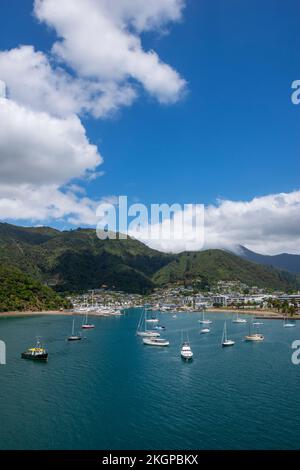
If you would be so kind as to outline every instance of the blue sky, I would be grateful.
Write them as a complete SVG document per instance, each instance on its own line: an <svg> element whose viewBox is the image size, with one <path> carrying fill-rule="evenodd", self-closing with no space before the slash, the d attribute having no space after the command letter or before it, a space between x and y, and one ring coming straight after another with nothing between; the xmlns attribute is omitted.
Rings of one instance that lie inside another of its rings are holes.
<svg viewBox="0 0 300 470"><path fill-rule="evenodd" d="M299 21L300 7L298 0L187 0L179 21L171 21L166 24L167 34L157 30L143 31L139 34L145 51L153 50L187 82L185 95L174 103L161 103L137 83L139 97L129 106L121 107L114 115L97 118L87 113L79 115L90 142L97 145L104 161L98 168L106 174L88 182L74 177L73 182L85 188L88 198L95 199L111 195L127 194L131 200L138 200L147 204L154 202L168 202L217 204L217 198L235 201L248 201L258 197L281 193L290 193L299 189L299 136L300 108L291 103L291 83L300 77L299 51L300 47ZM58 34L46 24L39 22L33 14L33 2L29 0L1 0L0 47L1 51L13 49L21 45L33 45L36 49L50 56L53 43L58 40ZM53 225L65 225L65 220L48 220ZM77 75L66 62L62 66L73 75Z"/></svg>

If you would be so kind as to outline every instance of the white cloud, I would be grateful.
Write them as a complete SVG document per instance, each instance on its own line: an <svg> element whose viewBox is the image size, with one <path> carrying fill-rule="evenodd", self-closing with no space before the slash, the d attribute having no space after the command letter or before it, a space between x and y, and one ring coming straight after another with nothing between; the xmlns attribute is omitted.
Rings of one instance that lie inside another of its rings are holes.
<svg viewBox="0 0 300 470"><path fill-rule="evenodd" d="M128 0L120 2L103 0L63 0L35 0L35 13L38 18L54 28L61 39L54 44L53 51L58 58L73 68L79 76L94 80L98 83L122 86L129 86L128 79L133 79L141 83L146 91L164 103L172 103L179 99L185 87L186 83L174 69L161 61L154 51L144 52L140 36L141 31L156 29L170 21L179 20L183 6L183 0L151 0L145 3L140 0Z"/></svg>
<svg viewBox="0 0 300 470"><path fill-rule="evenodd" d="M12 185L0 184L0 218L7 220L30 220L34 222L39 222L55 220L56 221L63 220L68 223L75 225L95 225L95 214L96 208L99 203L81 195L76 188L70 188L64 191L58 185L52 184L39 185L27 184L16 184Z"/></svg>
<svg viewBox="0 0 300 470"><path fill-rule="evenodd" d="M4 81L0 80L0 98L6 98L6 85Z"/></svg>
<svg viewBox="0 0 300 470"><path fill-rule="evenodd" d="M175 70L161 61L154 51L143 51L140 35L142 31L164 28L171 21L179 21L184 0L130 0L116 1L94 0L63 0L36 0L35 13L38 18L55 28L59 38L53 47L52 55L35 50L33 46L20 46L10 50L0 51L0 211L0 218L18 220L31 219L37 221L62 218L73 224L95 224L95 210L98 203L88 198L80 186L71 183L74 178L91 181L104 173L96 169L102 160L97 148L89 142L84 128L78 116L88 113L97 118L108 117L122 106L130 106L137 97L138 82L161 102L171 103L179 99L186 83Z"/></svg>
<svg viewBox="0 0 300 470"><path fill-rule="evenodd" d="M75 78L59 67L53 67L44 53L34 50L33 46L22 46L6 51L0 51L0 77L7 84L10 96L19 103L38 111L44 111L56 116L65 117L72 114L89 113L96 117L105 117L115 111L121 106L130 105L136 97L135 90L128 85L118 86L111 82L100 83L83 79Z"/></svg>
<svg viewBox="0 0 300 470"><path fill-rule="evenodd" d="M83 176L88 170L93 171L102 161L96 146L90 144L86 136L85 130L76 115L63 119L55 118L46 113L37 112L24 107L9 99L0 98L0 158L1 164L0 183L30 183L47 184L51 183L62 184L73 178Z"/></svg>
<svg viewBox="0 0 300 470"><path fill-rule="evenodd" d="M244 245L250 249L265 254L276 254L282 252L296 253L300 254L300 190L289 193L283 193L254 198L249 201L240 201L220 200L217 205L206 206L205 215L204 238L205 239L204 248L217 248L228 249L237 251L238 244ZM164 251L177 252L186 250L186 238L181 240L147 240L147 227L144 227L139 238L153 248ZM198 250L203 248L202 237L189 243L189 250ZM192 223L190 223L190 233L192 241ZM177 219L182 218L182 214L177 213ZM164 220L164 224L168 224L169 220ZM190 214L185 214L188 221Z"/></svg>

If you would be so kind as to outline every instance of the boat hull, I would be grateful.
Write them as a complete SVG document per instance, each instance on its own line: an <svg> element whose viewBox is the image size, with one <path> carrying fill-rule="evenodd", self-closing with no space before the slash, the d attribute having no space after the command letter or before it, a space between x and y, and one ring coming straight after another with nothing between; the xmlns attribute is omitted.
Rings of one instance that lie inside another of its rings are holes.
<svg viewBox="0 0 300 470"><path fill-rule="evenodd" d="M169 341L165 340L167 341L160 340L162 341L156 340L152 340L149 338L144 338L143 341L144 344L146 345L160 347L164 347L169 346Z"/></svg>
<svg viewBox="0 0 300 470"><path fill-rule="evenodd" d="M82 327L80 328L85 329L91 329L95 328L95 325L82 325Z"/></svg>
<svg viewBox="0 0 300 470"><path fill-rule="evenodd" d="M70 336L68 339L68 341L78 341L82 339L81 336Z"/></svg>
<svg viewBox="0 0 300 470"><path fill-rule="evenodd" d="M24 359L36 361L40 361L44 362L48 361L48 353L41 354L37 355L33 355L29 353L25 352L24 351L21 355L21 358Z"/></svg>
<svg viewBox="0 0 300 470"><path fill-rule="evenodd" d="M225 340L222 344L222 347L229 347L234 345L235 343L234 341L230 340L226 341Z"/></svg>
<svg viewBox="0 0 300 470"><path fill-rule="evenodd" d="M262 335L249 335L244 337L246 341L259 342L264 340L264 336Z"/></svg>

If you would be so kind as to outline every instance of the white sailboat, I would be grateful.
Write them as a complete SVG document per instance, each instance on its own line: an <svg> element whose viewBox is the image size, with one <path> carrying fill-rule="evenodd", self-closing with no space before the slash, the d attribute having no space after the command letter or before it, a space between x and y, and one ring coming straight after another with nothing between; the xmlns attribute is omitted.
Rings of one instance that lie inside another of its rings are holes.
<svg viewBox="0 0 300 470"><path fill-rule="evenodd" d="M147 328L147 324L146 311L144 310L141 315L138 325L136 333L137 336L144 337L154 337L160 337L160 333L157 332L159 331L149 330Z"/></svg>
<svg viewBox="0 0 300 470"><path fill-rule="evenodd" d="M236 318L235 318L231 321L234 323L240 324L245 323L247 323L247 320L244 318L240 318L238 314L238 312Z"/></svg>
<svg viewBox="0 0 300 470"><path fill-rule="evenodd" d="M73 319L72 326L72 331L71 336L68 337L68 341L78 341L82 339L81 335L78 334L77 336L75 333L75 319Z"/></svg>
<svg viewBox="0 0 300 470"><path fill-rule="evenodd" d="M154 346L158 346L162 347L169 346L169 341L165 339L155 337L151 337L147 338L148 337L144 338L143 339L143 343L146 345Z"/></svg>
<svg viewBox="0 0 300 470"><path fill-rule="evenodd" d="M249 334L245 336L245 340L248 341L256 342L260 342L264 340L264 336L260 333L259 334L257 330L255 334L253 331L252 329L251 331L251 324L249 321ZM258 328L257 329L258 331Z"/></svg>
<svg viewBox="0 0 300 470"><path fill-rule="evenodd" d="M84 319L84 321L81 327L83 329L91 329L95 328L95 325L94 324L90 324L88 321L88 312L86 312Z"/></svg>
<svg viewBox="0 0 300 470"><path fill-rule="evenodd" d="M202 324L212 324L212 321L208 319L205 319L205 313L203 309L202 316L202 320L197 321Z"/></svg>
<svg viewBox="0 0 300 470"><path fill-rule="evenodd" d="M284 329L285 328L295 327L296 325L296 323L288 320L287 316L284 320L283 325Z"/></svg>
<svg viewBox="0 0 300 470"><path fill-rule="evenodd" d="M153 313L151 317L149 318L148 319L146 315L145 320L148 323L156 324L160 321L159 320L155 314Z"/></svg>
<svg viewBox="0 0 300 470"><path fill-rule="evenodd" d="M225 319L224 325L222 339L222 343L221 341L222 347L224 347L233 346L235 343L235 341L228 339L227 334L227 330L226 321Z"/></svg>

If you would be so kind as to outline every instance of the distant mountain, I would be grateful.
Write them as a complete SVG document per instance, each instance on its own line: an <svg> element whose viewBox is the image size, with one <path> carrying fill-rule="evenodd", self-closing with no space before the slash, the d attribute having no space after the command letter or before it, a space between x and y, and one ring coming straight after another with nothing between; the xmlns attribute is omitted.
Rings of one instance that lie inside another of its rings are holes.
<svg viewBox="0 0 300 470"><path fill-rule="evenodd" d="M210 284L219 280L238 280L250 286L266 287L271 287L277 289L286 289L298 287L300 283L298 278L293 274L270 267L264 266L241 259L239 256L220 250L215 249L197 252L185 252L178 255L175 259L155 273L152 279L159 284L164 284L180 280L185 280L199 278Z"/></svg>
<svg viewBox="0 0 300 470"><path fill-rule="evenodd" d="M295 273L300 274L300 255L290 254L284 253L276 255L263 255L252 251L243 246L239 246L236 253L244 259L264 265L274 266L273 267L281 269Z"/></svg>
<svg viewBox="0 0 300 470"><path fill-rule="evenodd" d="M249 285L282 289L293 289L299 287L299 278L290 273L248 261L231 253L220 250L208 250L201 252L186 252L176 255L166 254L152 249L134 239L99 240L93 229L79 229L67 231L59 231L48 227L26 228L0 222L0 265L16 268L39 283L44 284L58 292L78 292L100 287L104 284L126 292L145 293L157 286L176 281L190 281L197 278L203 286L219 280L239 280Z"/></svg>

